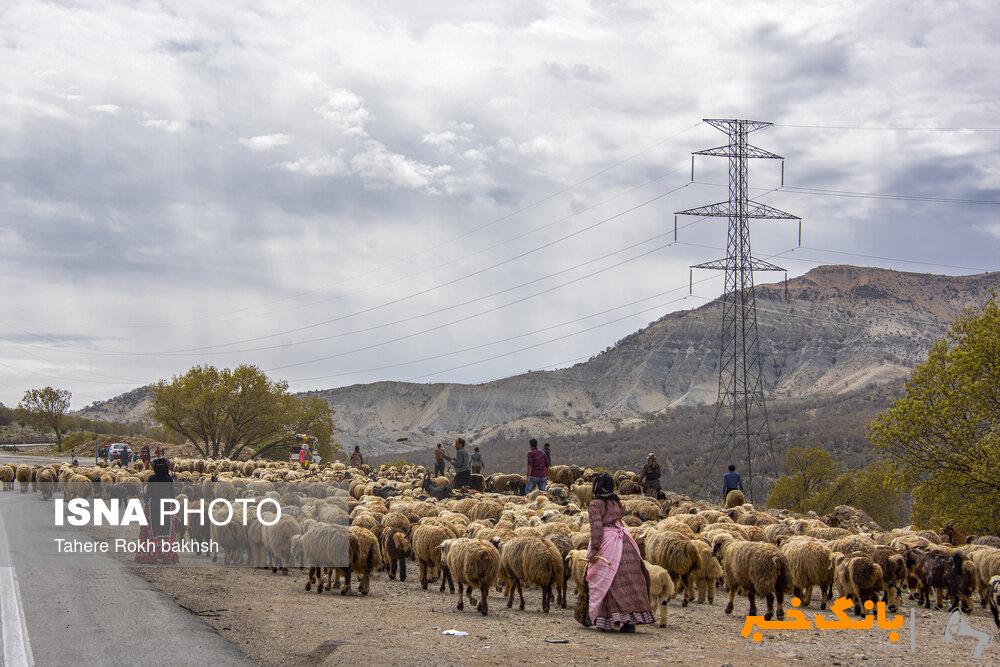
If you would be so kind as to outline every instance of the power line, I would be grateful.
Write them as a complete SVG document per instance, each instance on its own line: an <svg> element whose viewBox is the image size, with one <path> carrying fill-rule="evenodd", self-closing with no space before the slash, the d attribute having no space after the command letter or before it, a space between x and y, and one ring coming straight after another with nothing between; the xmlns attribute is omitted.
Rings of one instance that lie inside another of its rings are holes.
<svg viewBox="0 0 1000 667"><path fill-rule="evenodd" d="M854 198L889 200L920 201L939 203L950 203L984 205L1000 205L1000 200L987 200L904 194L861 192L837 190L807 187L786 186L782 190L796 194L808 194Z"/></svg>
<svg viewBox="0 0 1000 667"><path fill-rule="evenodd" d="M888 126L856 126L834 125L819 125L797 124L775 123L773 127L834 130L879 131L910 132L1000 132L1000 127L910 127Z"/></svg>
<svg viewBox="0 0 1000 667"><path fill-rule="evenodd" d="M937 203L947 203L989 205L1000 205L1000 200L985 200L966 198L954 198L946 197L888 193L865 192L782 185L779 189L783 192L787 192L795 194L806 194L854 198L871 199L913 201L921 201ZM724 184L697 180L691 182L700 185L706 185L716 187L728 187ZM766 188L752 187L750 189L759 191L766 190Z"/></svg>
<svg viewBox="0 0 1000 667"><path fill-rule="evenodd" d="M583 228L503 260L424 289L347 314L306 325L264 335L205 346L161 351L164 354L170 354L190 352L197 352L264 340L311 329L365 314L421 296L526 257L619 218L666 197L690 185L686 183L655 196L618 213L604 218Z"/></svg>

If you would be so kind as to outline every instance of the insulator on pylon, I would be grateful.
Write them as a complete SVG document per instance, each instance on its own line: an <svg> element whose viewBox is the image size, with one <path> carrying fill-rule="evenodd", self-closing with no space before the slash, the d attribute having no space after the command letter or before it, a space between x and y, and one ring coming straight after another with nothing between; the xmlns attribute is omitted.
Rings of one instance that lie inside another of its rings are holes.
<svg viewBox="0 0 1000 667"><path fill-rule="evenodd" d="M784 184L784 160L781 160L781 178L780 183L782 187Z"/></svg>
<svg viewBox="0 0 1000 667"><path fill-rule="evenodd" d="M678 239L678 221L677 216L675 213L674 220L674 243L676 243Z"/></svg>
<svg viewBox="0 0 1000 667"><path fill-rule="evenodd" d="M693 295L693 269L689 269L689 295Z"/></svg>
<svg viewBox="0 0 1000 667"><path fill-rule="evenodd" d="M801 247L802 243L802 223L801 218L798 222L798 247Z"/></svg>
<svg viewBox="0 0 1000 667"><path fill-rule="evenodd" d="M692 153L691 158L691 182L694 182L694 156Z"/></svg>

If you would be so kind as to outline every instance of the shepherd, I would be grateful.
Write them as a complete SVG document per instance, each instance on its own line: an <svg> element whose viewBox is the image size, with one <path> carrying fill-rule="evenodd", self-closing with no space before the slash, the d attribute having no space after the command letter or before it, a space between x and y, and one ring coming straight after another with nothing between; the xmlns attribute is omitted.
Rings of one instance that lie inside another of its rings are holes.
<svg viewBox="0 0 1000 667"><path fill-rule="evenodd" d="M619 498L614 492L614 482L607 473L602 473L595 478L593 485L594 500L589 503L588 508L591 536L588 548L588 568L586 578L588 593L587 618L581 618L583 609L578 609L578 620L588 626L590 620L601 631L619 630L625 633L634 633L636 625L654 623L648 595L649 579L637 543L622 523L623 511Z"/></svg>

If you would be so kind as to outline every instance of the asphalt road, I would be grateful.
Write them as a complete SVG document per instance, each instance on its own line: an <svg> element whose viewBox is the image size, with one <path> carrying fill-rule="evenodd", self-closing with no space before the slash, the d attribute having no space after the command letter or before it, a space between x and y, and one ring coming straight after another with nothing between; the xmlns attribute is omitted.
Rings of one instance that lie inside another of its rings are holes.
<svg viewBox="0 0 1000 667"><path fill-rule="evenodd" d="M3 637L0 666L124 665L151 664L230 666L252 664L234 646L214 632L212 628L132 572L127 562L113 555L93 554L82 556L57 552L53 537L67 537L66 528L55 528L52 503L42 501L37 493L0 492L0 627Z"/></svg>

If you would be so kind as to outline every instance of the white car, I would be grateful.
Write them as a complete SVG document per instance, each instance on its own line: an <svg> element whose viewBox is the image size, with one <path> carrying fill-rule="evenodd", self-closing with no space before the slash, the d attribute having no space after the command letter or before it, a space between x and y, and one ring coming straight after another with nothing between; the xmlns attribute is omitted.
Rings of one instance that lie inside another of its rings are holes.
<svg viewBox="0 0 1000 667"><path fill-rule="evenodd" d="M110 460L120 459L121 457L122 451L126 451L131 454L130 446L126 443L112 443L108 446L107 453L107 458Z"/></svg>

